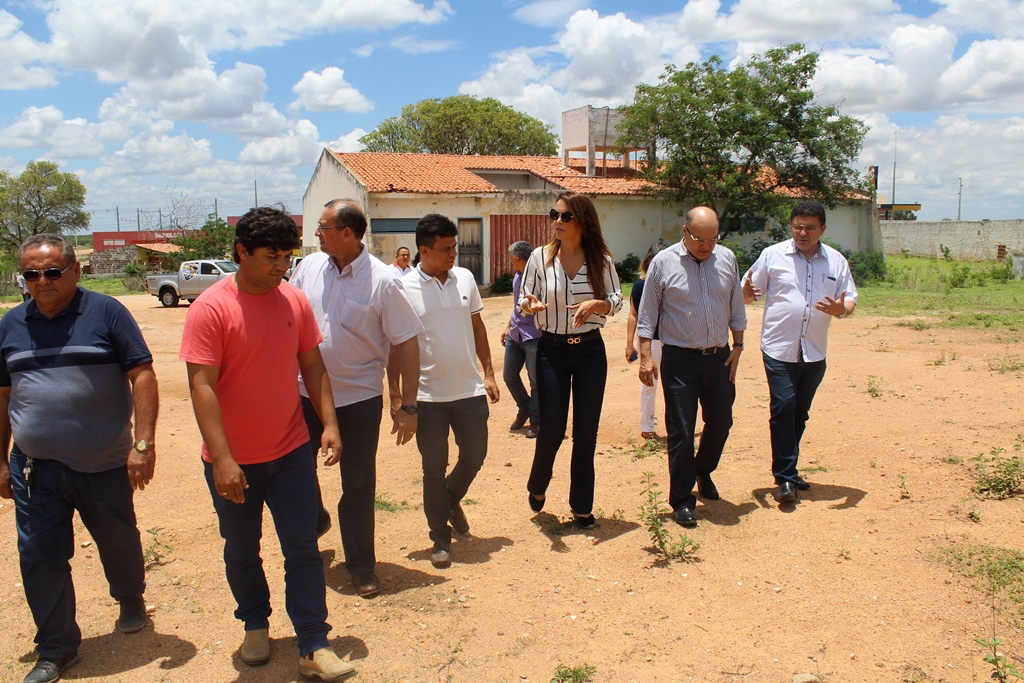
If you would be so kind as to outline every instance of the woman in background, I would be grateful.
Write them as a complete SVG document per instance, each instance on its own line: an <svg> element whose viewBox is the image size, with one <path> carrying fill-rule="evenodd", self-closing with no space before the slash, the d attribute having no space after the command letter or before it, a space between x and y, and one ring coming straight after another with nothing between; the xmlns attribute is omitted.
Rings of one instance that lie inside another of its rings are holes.
<svg viewBox="0 0 1024 683"><path fill-rule="evenodd" d="M607 319L621 308L622 296L611 254L603 238L597 213L590 198L571 192L561 194L550 214L554 224L554 236L548 244L533 251L525 268L519 305L522 313L532 316L541 334L537 359L538 388L540 400L540 428L528 485L530 509L539 513L543 508L556 454L566 433L570 397L573 405L571 472L569 504L580 528L592 528L597 523L592 513L595 481L594 456L607 375L607 357L600 331Z"/></svg>
<svg viewBox="0 0 1024 683"><path fill-rule="evenodd" d="M640 265L639 277L635 282L631 291L629 316L627 322L626 346L625 355L627 362L632 363L637 357L639 350L639 341L636 337L637 313L642 295L644 282L648 268L654 256L665 248L660 244L655 244L646 253ZM655 431L656 419L656 399L658 380L656 379L651 387L641 383L640 392L640 431L643 440L659 438ZM651 352L656 367L660 367L661 359L661 343L657 338L656 331L651 343Z"/></svg>

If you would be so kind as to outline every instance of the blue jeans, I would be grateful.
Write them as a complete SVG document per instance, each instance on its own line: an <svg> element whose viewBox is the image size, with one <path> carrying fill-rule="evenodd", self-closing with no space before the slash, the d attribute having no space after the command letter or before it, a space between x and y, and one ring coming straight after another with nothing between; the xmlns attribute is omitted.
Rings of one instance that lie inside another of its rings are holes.
<svg viewBox="0 0 1024 683"><path fill-rule="evenodd" d="M489 407L486 396L477 396L449 402L432 402L418 401L417 444L422 459L424 512L428 523L430 539L436 544L450 544L452 530L448 523L452 505L461 501L485 460L487 449ZM454 435L459 451L456 464L446 476L449 459L449 428Z"/></svg>
<svg viewBox="0 0 1024 683"><path fill-rule="evenodd" d="M520 411L530 409L530 424L535 427L539 425L539 396L537 388L537 352L539 339L516 341L510 335L506 337L503 370L503 378L511 396ZM521 377L521 370L525 364L531 392L527 392Z"/></svg>
<svg viewBox="0 0 1024 683"><path fill-rule="evenodd" d="M762 353L770 394L770 428L772 451L772 467L775 483L780 485L785 482L796 485L802 482L797 470L800 444L815 393L825 374L826 368L825 360L814 362L785 362L776 360Z"/></svg>
<svg viewBox="0 0 1024 683"><path fill-rule="evenodd" d="M76 602L70 564L75 548L72 518L76 510L93 538L109 585L110 596L117 600L144 593L146 587L142 548L133 505L133 492L124 466L98 473L79 473L54 460L33 459L30 489L26 484L23 472L28 459L24 455L12 453L10 463L22 577L27 601L37 627L35 640L40 658L74 657L81 642L81 632L75 620Z"/></svg>
<svg viewBox="0 0 1024 683"><path fill-rule="evenodd" d="M374 541L375 513L376 458L383 403L382 396L369 399L335 409L341 435L342 449L339 465L343 493L337 505L339 524L347 571L354 576L376 570ZM311 448L319 448L323 426L311 401L303 396L302 405L304 418L310 438Z"/></svg>
<svg viewBox="0 0 1024 683"><path fill-rule="evenodd" d="M595 477L594 458L607 376L607 357L604 344L599 331L595 330L580 338L580 343L567 343L568 337L558 335L542 336L538 349L538 389L540 393L540 428L527 489L534 496L544 496L552 476L554 461L567 429L570 398L573 407L572 444L569 503L573 512L580 515L589 515L593 508Z"/></svg>
<svg viewBox="0 0 1024 683"><path fill-rule="evenodd" d="M284 559L286 594L286 610L294 628L301 657L328 645L327 636L331 627L327 624L326 589L323 565L316 539L317 503L316 473L310 447L306 444L279 458L265 463L241 465L247 484L244 503L236 504L220 496L213 483L212 464L204 461L206 479L218 517L221 536L225 540L224 557L227 581L238 606L234 614L243 623L246 631L268 628L271 612L270 595L260 552L264 503L270 509Z"/></svg>
<svg viewBox="0 0 1024 683"><path fill-rule="evenodd" d="M666 407L667 448L670 477L669 503L674 510L684 507L694 508L697 502L693 492L697 474L709 474L717 468L733 422L732 411L736 393L734 384L729 379L729 367L724 364L730 353L727 347L712 355L702 355L699 350L689 349L664 344L662 348L661 378ZM695 455L694 441L698 404L701 409L704 425Z"/></svg>

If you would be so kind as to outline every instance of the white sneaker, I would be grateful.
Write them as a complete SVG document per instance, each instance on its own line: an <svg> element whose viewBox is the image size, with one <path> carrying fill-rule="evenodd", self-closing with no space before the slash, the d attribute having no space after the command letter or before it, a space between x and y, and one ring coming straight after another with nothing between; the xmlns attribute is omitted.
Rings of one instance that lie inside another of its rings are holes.
<svg viewBox="0 0 1024 683"><path fill-rule="evenodd" d="M317 676L322 680L328 681L339 680L352 674L356 671L354 666L340 659L331 648L326 647L315 651L309 655L299 659L299 673L303 676L312 678Z"/></svg>

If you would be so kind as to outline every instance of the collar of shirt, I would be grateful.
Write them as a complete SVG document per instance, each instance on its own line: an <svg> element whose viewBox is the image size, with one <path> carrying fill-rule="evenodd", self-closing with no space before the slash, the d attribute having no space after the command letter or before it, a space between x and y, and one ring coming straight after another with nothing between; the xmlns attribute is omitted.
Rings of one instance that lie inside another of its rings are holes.
<svg viewBox="0 0 1024 683"><path fill-rule="evenodd" d="M342 277L353 277L365 267L370 267L370 259L368 249L363 245L359 254L354 260L343 268L339 268L337 261L332 256L328 260L328 267L338 271L338 275Z"/></svg>
<svg viewBox="0 0 1024 683"><path fill-rule="evenodd" d="M49 318L40 312L34 299L30 299L26 304L24 313L26 321L34 317L46 320L50 320L72 314L79 315L83 313L82 306L82 300L86 291L80 286L78 286L74 297L68 305Z"/></svg>
<svg viewBox="0 0 1024 683"><path fill-rule="evenodd" d="M454 270L447 271L446 281L443 283L437 278L424 273L419 265L416 268L416 272L419 276L422 282L426 282L430 280L437 280L439 288L446 285L448 281L458 282L457 281Z"/></svg>
<svg viewBox="0 0 1024 683"><path fill-rule="evenodd" d="M799 255L809 261L820 256L827 259L827 255L821 242L818 242L818 248L813 256L809 260L797 247L795 241L791 237L786 247L786 253L793 255Z"/></svg>

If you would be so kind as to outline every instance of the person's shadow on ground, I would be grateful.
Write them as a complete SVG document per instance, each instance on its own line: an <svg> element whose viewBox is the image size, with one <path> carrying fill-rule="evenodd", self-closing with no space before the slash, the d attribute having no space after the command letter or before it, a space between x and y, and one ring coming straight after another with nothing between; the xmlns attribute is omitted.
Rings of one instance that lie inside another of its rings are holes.
<svg viewBox="0 0 1024 683"><path fill-rule="evenodd" d="M851 487L825 484L813 483L808 491L800 491L797 503L790 503L776 504L782 512L792 512L800 502L836 501L834 505L829 505L830 509L841 510L856 507L867 494L865 491ZM774 502L774 496L778 487L756 489L751 493L763 509L772 507L769 498Z"/></svg>
<svg viewBox="0 0 1024 683"><path fill-rule="evenodd" d="M197 655L197 646L175 635L161 634L151 625L142 631L134 634L111 633L83 639L79 649L80 661L67 673L74 678L101 678L118 676L158 661L160 670L171 671L184 665ZM38 658L37 654L33 649L17 660L22 663L34 665ZM174 679L172 674L167 678Z"/></svg>
<svg viewBox="0 0 1024 683"><path fill-rule="evenodd" d="M574 519L564 520L551 513L542 512L536 514L531 520L551 542L551 550L555 552L568 552L569 548L561 538L568 535L582 535L593 538L595 544L599 544L635 530L641 526L637 523L615 518L596 518L596 526L590 529L582 529L577 526Z"/></svg>

